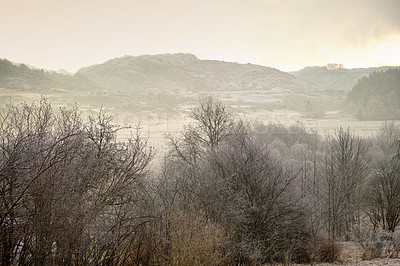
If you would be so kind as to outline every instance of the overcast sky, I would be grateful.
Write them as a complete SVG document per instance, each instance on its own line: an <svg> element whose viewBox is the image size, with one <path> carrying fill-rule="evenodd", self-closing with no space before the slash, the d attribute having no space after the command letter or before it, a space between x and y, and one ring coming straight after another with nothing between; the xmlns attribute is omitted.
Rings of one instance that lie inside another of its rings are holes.
<svg viewBox="0 0 400 266"><path fill-rule="evenodd" d="M109 59L126 55L135 55L186 52L195 54L201 59L211 59L259 64L285 70L293 70L312 65L324 65L328 63L343 63L347 68L386 65L400 65L400 0L244 0L240 1L232 0L162 0L158 1L147 0L0 0L0 58L54 70L62 68L75 73L80 67L103 62Z"/></svg>

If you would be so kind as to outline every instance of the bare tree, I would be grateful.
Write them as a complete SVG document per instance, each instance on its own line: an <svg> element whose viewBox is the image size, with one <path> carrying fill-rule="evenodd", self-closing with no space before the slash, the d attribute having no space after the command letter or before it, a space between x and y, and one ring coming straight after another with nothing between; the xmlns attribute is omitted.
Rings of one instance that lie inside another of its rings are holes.
<svg viewBox="0 0 400 266"><path fill-rule="evenodd" d="M307 257L305 250L309 243L310 237L304 213L301 207L297 202L298 200L293 193L292 186L296 176L284 166L283 162L273 158L265 145L257 141L248 124L242 123L233 128L234 134L216 150L208 155L208 159L201 167L199 173L204 183L202 193L204 208L210 218L224 225L235 236L232 240L233 251L240 264L250 260L258 262L278 261L287 262L294 260L299 261Z"/></svg>
<svg viewBox="0 0 400 266"><path fill-rule="evenodd" d="M400 165L395 159L388 162L383 162L379 164L373 176L366 194L367 204L367 213L376 230L381 225L383 230L394 232L400 221Z"/></svg>
<svg viewBox="0 0 400 266"><path fill-rule="evenodd" d="M66 156L71 150L71 145L79 136L79 121L71 114L75 112L68 113L62 110L62 119L68 118L71 122L68 128L59 129L50 106L43 98L38 106L34 105L30 106L24 104L19 107L10 106L1 112L1 165L1 208L2 248L2 256L4 266L12 263L12 258L16 256L15 252L19 252L20 257L24 255L22 248L28 246L28 242L38 241L45 236L41 235L27 237L33 227L38 227L31 218L33 213L47 207L40 199L49 196L44 193L39 198L37 193L31 193L47 176L65 160ZM40 258L41 251L47 248L42 244L40 248L35 254ZM47 192L53 187L49 182ZM54 134L55 130L59 130L58 134ZM33 202L37 203L32 207Z"/></svg>
<svg viewBox="0 0 400 266"><path fill-rule="evenodd" d="M328 236L333 245L339 236L349 237L350 227L356 220L359 212L361 200L361 190L364 179L369 175L371 158L368 152L368 148L363 139L352 134L349 129L345 130L339 128L335 133L334 137L329 139L327 148L325 161L323 167L323 173L326 183L326 190L323 194L325 208L328 227Z"/></svg>
<svg viewBox="0 0 400 266"><path fill-rule="evenodd" d="M99 263L121 263L129 252L129 245L135 237L140 225L152 219L141 210L139 202L145 195L141 186L148 165L153 155L139 134L133 135L132 139L125 143L117 143L116 134L121 127L112 124L112 120L102 112L90 118L88 123L84 126L77 109L68 110L62 109L56 114L44 98L38 105L22 105L18 107L11 106L0 111L0 209L0 247L2 264L57 265Z"/></svg>
<svg viewBox="0 0 400 266"><path fill-rule="evenodd" d="M251 125L241 121L234 122L230 114L225 112L223 107L209 99L194 111L196 124L190 127L186 127L180 140L174 142L172 149L173 157L168 157L165 168L170 176L164 176L172 181L164 181L172 190L168 198L173 199L174 205L187 213L202 213L207 220L222 226L231 237L231 242L227 247L234 257L237 263L298 260L307 256L305 250L308 245L309 237L304 213L290 192L294 176L291 171L287 171L282 162L275 159L271 156L265 144L258 141L253 132ZM190 152L184 148L187 143L192 147L198 147L197 152L201 154L194 160L188 160ZM217 121L223 121L223 127L214 127L221 123Z"/></svg>
<svg viewBox="0 0 400 266"><path fill-rule="evenodd" d="M379 146L381 148L385 155L389 157L393 157L396 153L396 144L400 137L400 130L398 125L393 121L388 121L390 122L383 122L377 137Z"/></svg>
<svg viewBox="0 0 400 266"><path fill-rule="evenodd" d="M217 99L211 97L207 97L200 101L200 106L196 108L192 111L191 116L195 121L195 128L190 130L197 141L212 148L216 147L222 141L228 137L231 133L231 127L233 122L232 115L226 109L223 103Z"/></svg>

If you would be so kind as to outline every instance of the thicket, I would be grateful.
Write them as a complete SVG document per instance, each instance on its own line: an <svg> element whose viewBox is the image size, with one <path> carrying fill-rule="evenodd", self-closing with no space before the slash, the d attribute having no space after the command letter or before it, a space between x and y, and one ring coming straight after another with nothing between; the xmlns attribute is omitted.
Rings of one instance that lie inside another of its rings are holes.
<svg viewBox="0 0 400 266"><path fill-rule="evenodd" d="M396 123L385 123L376 138L362 139L349 129L338 128L334 134L324 139L315 132L309 133L301 124L288 127L249 122L236 118L218 99L204 98L191 114L194 122L184 128L180 134L166 136L170 147L160 167L155 167L151 162L154 152L140 136L140 131L134 128L131 139L122 143L117 140L117 133L129 127L115 125L110 117L101 110L84 120L77 109L53 110L46 100L31 105L9 106L0 111L0 254L2 265L245 265L251 264L332 261L340 258L340 241L356 241L365 251L365 258L384 255L397 256L400 251L395 231L400 221L398 138L400 130ZM386 243L383 249L379 241Z"/></svg>

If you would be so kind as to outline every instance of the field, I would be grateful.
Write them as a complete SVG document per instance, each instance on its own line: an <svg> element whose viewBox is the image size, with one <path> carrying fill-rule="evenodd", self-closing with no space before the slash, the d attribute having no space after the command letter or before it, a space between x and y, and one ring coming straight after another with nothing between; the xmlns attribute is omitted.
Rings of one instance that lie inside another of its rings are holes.
<svg viewBox="0 0 400 266"><path fill-rule="evenodd" d="M303 125L310 133L316 132L324 137L332 133L339 127L349 128L357 134L363 137L375 136L384 121L358 121L345 115L338 109L331 109L325 112L324 118L312 118L303 116L299 110L294 111L295 108L285 108L288 97L296 99L303 103L308 99L324 98L314 94L296 93L284 90L258 91L239 91L207 93L189 93L172 96L168 100L162 95L148 95L141 93L120 95L111 93L93 94L86 92L69 92L49 89L45 90L29 91L6 90L0 88L0 106L8 104L17 105L24 102L29 104L34 101L38 102L42 96L46 97L56 109L61 106L70 108L76 105L85 117L93 111L103 108L114 117L114 123L125 124L140 128L141 136L148 139L149 145L155 148L159 155L164 154L166 147L165 134L177 135L185 126L192 122L190 112L202 97L209 95L220 98L231 111L238 117L250 121L255 121L267 124L281 124L287 126L297 124ZM133 128L119 132L119 140L126 140L131 134ZM301 105L296 108L301 109Z"/></svg>

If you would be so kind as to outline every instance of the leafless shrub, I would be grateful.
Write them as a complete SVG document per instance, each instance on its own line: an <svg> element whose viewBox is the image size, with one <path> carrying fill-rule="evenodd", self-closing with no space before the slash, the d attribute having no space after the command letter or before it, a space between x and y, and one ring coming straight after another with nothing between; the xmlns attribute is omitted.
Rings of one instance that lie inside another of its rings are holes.
<svg viewBox="0 0 400 266"><path fill-rule="evenodd" d="M383 230L380 228L376 230L366 227L355 227L353 230L353 234L355 238L356 244L361 248L362 252L362 259L369 260L382 257L383 253L385 250L388 241L390 237L388 232Z"/></svg>
<svg viewBox="0 0 400 266"><path fill-rule="evenodd" d="M397 230L396 232L391 233L385 252L386 256L390 258L398 258L400 254L400 234Z"/></svg>
<svg viewBox="0 0 400 266"><path fill-rule="evenodd" d="M19 264L31 265L90 264L120 263L130 249L129 244L135 237L140 226L153 218L144 218L139 203L144 195L141 186L153 153L137 133L127 143L117 143L115 134L122 128L112 124L112 119L102 111L96 115L92 116L86 124L82 123L78 109L54 111L46 100L42 99L39 104L11 106L0 111L0 254L2 265Z"/></svg>
<svg viewBox="0 0 400 266"><path fill-rule="evenodd" d="M202 121L206 121L210 125L220 125L219 117L226 117L220 104L215 105L213 99L202 103L201 108L195 109L197 116L194 117L199 125L185 129L180 139L172 139L172 151L164 169L169 172L166 180L175 180L173 187L174 203L187 213L204 213L206 219L223 227L225 231L230 232L231 240L228 247L237 264L253 262L260 263L278 261L282 262L299 261L309 257L307 249L310 243L310 237L304 212L300 205L296 203L296 197L291 192L291 188L295 175L284 167L284 163L271 156L266 145L257 140L252 130L252 126L243 121L224 120L224 130L215 132L222 135L215 138L216 142L205 132ZM186 147L200 147L195 149L198 155L196 160L188 159L194 157L185 155L194 154ZM195 136L199 134L206 137L198 138L188 138L187 135Z"/></svg>
<svg viewBox="0 0 400 266"><path fill-rule="evenodd" d="M142 260L136 260L136 266L141 262L146 265L223 265L228 263L229 257L225 247L229 241L228 236L223 228L218 225L208 221L203 217L199 215L189 214L184 214L182 211L170 209L160 221L152 228L153 232L147 232L147 237L149 234L155 237L151 240L157 244L151 247L147 246L142 248L152 248L147 251L142 250ZM149 255L147 263L143 263L143 254ZM144 240L144 243L148 245L150 243ZM138 252L136 249L132 252Z"/></svg>
<svg viewBox="0 0 400 266"><path fill-rule="evenodd" d="M342 251L342 247L339 243L335 243L327 239L320 239L317 243L317 261L323 262L327 262L332 263L338 261L338 257L339 258Z"/></svg>

